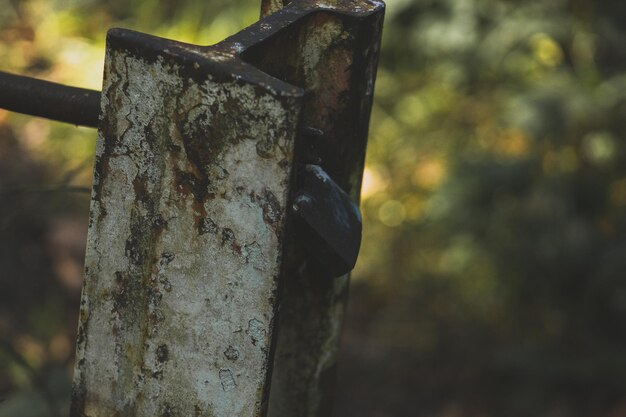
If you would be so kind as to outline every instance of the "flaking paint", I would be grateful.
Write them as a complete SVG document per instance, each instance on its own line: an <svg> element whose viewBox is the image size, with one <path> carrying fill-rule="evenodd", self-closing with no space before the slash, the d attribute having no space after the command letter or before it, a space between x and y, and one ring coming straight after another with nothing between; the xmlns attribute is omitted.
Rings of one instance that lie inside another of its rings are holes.
<svg viewBox="0 0 626 417"><path fill-rule="evenodd" d="M74 417L149 416L256 416L262 412L268 368L275 295L281 260L281 232L285 214L298 106L298 100L279 98L245 82L215 82L209 74L202 83L187 78L183 67L165 55L151 63L122 49L111 48L107 51L102 111L86 261L86 274L82 300L72 413ZM269 150L259 157L258 142Z"/></svg>

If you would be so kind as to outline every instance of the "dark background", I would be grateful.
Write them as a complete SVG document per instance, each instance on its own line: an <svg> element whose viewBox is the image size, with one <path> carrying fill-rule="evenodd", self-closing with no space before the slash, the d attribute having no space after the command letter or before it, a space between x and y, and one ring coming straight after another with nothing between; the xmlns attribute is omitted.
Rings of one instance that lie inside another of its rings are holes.
<svg viewBox="0 0 626 417"><path fill-rule="evenodd" d="M626 2L573 0L389 0L371 129L362 205L365 227L362 254L354 274L341 354L336 416L515 417L626 416ZM66 416L88 212L88 194L67 190L69 186L90 187L96 132L0 111L0 417ZM0 0L0 69L99 90L106 28L120 26L189 42L211 44L257 20L259 5L255 0L174 1L140 0Z"/></svg>

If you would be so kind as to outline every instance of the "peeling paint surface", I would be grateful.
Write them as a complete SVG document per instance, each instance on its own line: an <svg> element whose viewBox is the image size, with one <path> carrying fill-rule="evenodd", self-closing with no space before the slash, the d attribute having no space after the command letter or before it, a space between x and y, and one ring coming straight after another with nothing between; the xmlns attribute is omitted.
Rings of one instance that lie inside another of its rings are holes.
<svg viewBox="0 0 626 417"><path fill-rule="evenodd" d="M293 157L294 138L300 106L298 97L279 97L257 86L232 80L217 80L209 74L198 75L197 68L164 53L148 58L110 43L107 49L101 119L97 151L73 393L72 416L107 417L199 417L256 416L262 413L265 401L277 287L282 251L282 238Z"/></svg>
<svg viewBox="0 0 626 417"><path fill-rule="evenodd" d="M321 273L307 253L291 209L298 179L297 166L318 163L336 184L358 202L384 6L381 2L364 0L264 0L262 21L212 47L195 46L119 29L109 31L97 149L71 411L71 417L183 417L267 416L274 417L318 417L331 415L335 360L348 290L348 275L335 279ZM313 142L302 132L320 132Z"/></svg>

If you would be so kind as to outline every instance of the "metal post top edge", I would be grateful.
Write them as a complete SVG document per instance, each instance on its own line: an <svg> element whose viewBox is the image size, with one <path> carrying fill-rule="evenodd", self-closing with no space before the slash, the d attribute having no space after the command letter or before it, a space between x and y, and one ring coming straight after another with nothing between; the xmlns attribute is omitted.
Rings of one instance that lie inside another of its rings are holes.
<svg viewBox="0 0 626 417"><path fill-rule="evenodd" d="M113 50L122 50L136 57L149 62L155 62L161 60L165 62L172 61L183 66L188 77L194 79L206 79L210 77L227 81L252 84L278 97L301 99L305 94L304 89L273 77L241 59L240 54L234 51L212 46L200 46L180 42L123 28L112 28L107 33L107 53Z"/></svg>

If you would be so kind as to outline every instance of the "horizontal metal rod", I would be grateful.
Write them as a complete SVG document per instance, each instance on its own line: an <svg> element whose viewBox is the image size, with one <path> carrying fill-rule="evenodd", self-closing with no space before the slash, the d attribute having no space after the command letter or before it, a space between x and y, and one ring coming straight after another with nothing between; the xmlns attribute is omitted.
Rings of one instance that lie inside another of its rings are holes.
<svg viewBox="0 0 626 417"><path fill-rule="evenodd" d="M100 110L100 99L101 93L97 91L67 86L34 78L5 73L0 71L0 108L16 112L89 127L97 127Z"/></svg>
<svg viewBox="0 0 626 417"><path fill-rule="evenodd" d="M5 195L20 194L43 193L91 193L91 187L71 186L67 186L61 185L59 186L26 186L11 188L4 189L0 188L0 196Z"/></svg>

